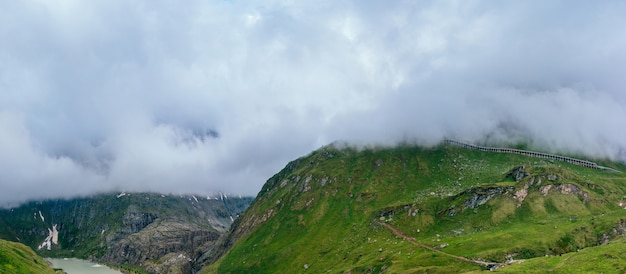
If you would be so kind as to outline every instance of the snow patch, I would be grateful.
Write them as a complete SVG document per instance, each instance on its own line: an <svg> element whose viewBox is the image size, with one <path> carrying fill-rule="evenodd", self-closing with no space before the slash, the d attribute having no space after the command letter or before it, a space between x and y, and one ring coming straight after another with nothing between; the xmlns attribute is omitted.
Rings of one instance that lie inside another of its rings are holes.
<svg viewBox="0 0 626 274"><path fill-rule="evenodd" d="M53 244L58 245L58 235L57 226L55 223L51 229L48 228L49 234L46 238L43 243L38 246L38 248L39 250L45 247L48 249L46 250L51 250L52 243Z"/></svg>
<svg viewBox="0 0 626 274"><path fill-rule="evenodd" d="M192 198L196 201L197 204L199 202L197 198L193 195L192 194Z"/></svg>
<svg viewBox="0 0 626 274"><path fill-rule="evenodd" d="M115 197L120 198L127 195L125 192L123 192L121 193Z"/></svg>
<svg viewBox="0 0 626 274"><path fill-rule="evenodd" d="M44 221L45 223L45 219L41 212L42 211L39 211L39 215L43 223Z"/></svg>

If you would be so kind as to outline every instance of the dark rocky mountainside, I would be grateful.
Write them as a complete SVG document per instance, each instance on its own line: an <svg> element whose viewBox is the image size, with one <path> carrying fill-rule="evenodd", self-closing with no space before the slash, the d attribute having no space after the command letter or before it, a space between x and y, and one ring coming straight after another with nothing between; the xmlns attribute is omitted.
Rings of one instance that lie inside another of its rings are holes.
<svg viewBox="0 0 626 274"><path fill-rule="evenodd" d="M90 259L120 267L129 271L146 271L150 273L189 273L194 268L198 256L212 249L216 242L238 216L252 201L251 197L235 198L220 194L216 197L198 197L190 195L166 195L150 193L123 193L119 194L104 194L91 197L66 200L53 200L33 202L14 208L0 210L0 238L25 244L44 257L73 257Z"/></svg>

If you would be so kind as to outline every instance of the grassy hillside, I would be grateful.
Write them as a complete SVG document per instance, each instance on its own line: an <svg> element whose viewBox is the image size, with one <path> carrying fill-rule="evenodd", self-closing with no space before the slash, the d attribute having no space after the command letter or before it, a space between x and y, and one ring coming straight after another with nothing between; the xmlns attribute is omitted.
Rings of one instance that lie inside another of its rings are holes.
<svg viewBox="0 0 626 274"><path fill-rule="evenodd" d="M33 250L22 244L3 240L0 239L0 273L39 273L43 274L47 273L54 274L55 272L43 259L35 254Z"/></svg>
<svg viewBox="0 0 626 274"><path fill-rule="evenodd" d="M442 145L432 148L408 146L364 149L325 147L291 163L267 182L252 205L236 223L230 236L235 246L215 264L205 268L203 272L236 273L296 273L300 272L323 273L403 273L480 271L495 267L503 271L512 266L503 266L506 261L536 258L563 258L562 254L614 242L619 243L626 229L626 211L618 205L626 193L626 174L601 171L560 162L518 155L474 151L452 146ZM603 165L626 171L624 165L604 161ZM598 260L624 261L618 256Z"/></svg>
<svg viewBox="0 0 626 274"><path fill-rule="evenodd" d="M544 273L548 272L557 273L624 273L626 270L626 257L624 253L626 250L626 239L622 237L613 241L607 245L586 248L576 252L567 253L560 256L553 256L533 258L520 263L514 263L509 266L499 269L498 272L521 273Z"/></svg>

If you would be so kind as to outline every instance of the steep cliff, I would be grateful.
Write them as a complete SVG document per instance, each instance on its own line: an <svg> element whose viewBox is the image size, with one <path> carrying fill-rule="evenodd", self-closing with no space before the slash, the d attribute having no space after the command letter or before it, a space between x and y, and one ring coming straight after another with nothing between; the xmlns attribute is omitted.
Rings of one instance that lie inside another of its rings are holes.
<svg viewBox="0 0 626 274"><path fill-rule="evenodd" d="M0 210L0 238L21 242L31 247L44 257L74 257L90 259L131 269L142 269L152 273L173 272L189 273L196 262L196 257L200 249L210 247L230 226L233 221L251 202L253 198L234 198L221 195L214 197L199 197L188 195L165 195L149 193L123 193L119 194L106 194L68 200L53 200L28 203L16 208Z"/></svg>

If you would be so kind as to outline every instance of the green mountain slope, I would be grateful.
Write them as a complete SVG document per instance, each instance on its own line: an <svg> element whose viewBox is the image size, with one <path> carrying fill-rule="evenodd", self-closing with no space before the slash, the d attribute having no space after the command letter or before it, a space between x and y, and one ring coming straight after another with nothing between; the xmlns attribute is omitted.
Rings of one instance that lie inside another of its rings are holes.
<svg viewBox="0 0 626 274"><path fill-rule="evenodd" d="M549 272L554 273L624 273L626 270L626 257L624 253L626 250L626 239L622 237L611 242L610 244L586 248L576 252L567 253L560 256L554 256L542 257L530 259L520 263L513 263L509 266L498 269L499 272L520 273L545 273Z"/></svg>
<svg viewBox="0 0 626 274"><path fill-rule="evenodd" d="M325 147L291 163L267 182L251 206L234 225L224 245L233 247L218 262L205 268L202 272L237 273L381 273L463 272L493 269L507 270L506 261L555 256L619 241L626 230L626 211L619 204L626 193L626 174L586 168L563 162L512 154L477 151L448 145L441 145L433 148L407 147L361 149ZM626 170L625 165L603 161L603 165L619 170Z"/></svg>
<svg viewBox="0 0 626 274"><path fill-rule="evenodd" d="M45 274L47 273L54 274L55 272L44 260L33 252L33 250L22 244L3 240L0 239L0 273L38 273Z"/></svg>
<svg viewBox="0 0 626 274"><path fill-rule="evenodd" d="M152 273L160 273L171 271L191 272L197 255L214 248L216 241L229 228L231 223L251 202L253 198L199 197L188 195L164 195L153 193L123 193L121 194L104 194L67 200L52 200L27 203L16 208L0 210L0 238L20 242L30 247L44 257L74 257L93 260L118 266L128 270L146 271ZM56 237L50 237L56 231Z"/></svg>

